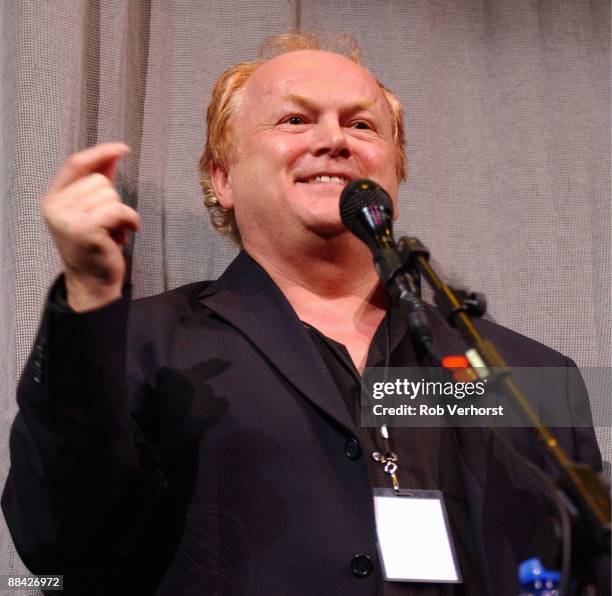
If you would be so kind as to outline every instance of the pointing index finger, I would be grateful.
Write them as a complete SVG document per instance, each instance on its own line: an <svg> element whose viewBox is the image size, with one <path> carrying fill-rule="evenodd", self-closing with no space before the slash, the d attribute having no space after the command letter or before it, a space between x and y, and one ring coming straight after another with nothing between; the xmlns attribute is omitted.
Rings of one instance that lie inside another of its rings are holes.
<svg viewBox="0 0 612 596"><path fill-rule="evenodd" d="M122 143L103 143L81 151L70 156L59 170L50 187L49 192L56 192L70 185L71 183L92 173L99 172L107 176L111 181L114 174L114 167L117 160L129 152L129 147Z"/></svg>

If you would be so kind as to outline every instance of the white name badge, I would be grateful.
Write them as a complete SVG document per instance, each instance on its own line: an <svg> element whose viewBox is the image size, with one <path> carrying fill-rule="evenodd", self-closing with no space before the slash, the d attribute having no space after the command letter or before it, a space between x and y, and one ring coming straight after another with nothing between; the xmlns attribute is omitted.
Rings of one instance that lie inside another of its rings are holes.
<svg viewBox="0 0 612 596"><path fill-rule="evenodd" d="M443 498L442 492L434 490L400 490L398 495L393 490L374 488L374 503L379 552L386 581L453 583L461 583L462 579L457 561Z"/></svg>

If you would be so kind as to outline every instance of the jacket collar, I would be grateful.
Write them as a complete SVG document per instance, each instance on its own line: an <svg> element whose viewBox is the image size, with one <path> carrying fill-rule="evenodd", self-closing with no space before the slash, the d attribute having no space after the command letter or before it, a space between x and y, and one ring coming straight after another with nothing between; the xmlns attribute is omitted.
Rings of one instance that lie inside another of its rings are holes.
<svg viewBox="0 0 612 596"><path fill-rule="evenodd" d="M316 347L295 311L277 286L265 271L243 250L229 266L219 279L202 290L197 299L209 309L243 333L283 376L315 405L355 435L356 428L334 381Z"/></svg>

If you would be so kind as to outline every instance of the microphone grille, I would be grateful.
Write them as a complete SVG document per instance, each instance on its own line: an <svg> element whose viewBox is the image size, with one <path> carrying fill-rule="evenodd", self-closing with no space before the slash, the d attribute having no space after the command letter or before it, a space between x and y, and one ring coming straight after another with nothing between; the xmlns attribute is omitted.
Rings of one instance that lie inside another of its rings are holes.
<svg viewBox="0 0 612 596"><path fill-rule="evenodd" d="M358 214L363 208L373 205L379 205L392 214L392 203L390 198L384 189L374 182L367 179L358 179L351 182L343 189L340 199L340 212L341 218L345 226L350 230L355 230L355 221Z"/></svg>

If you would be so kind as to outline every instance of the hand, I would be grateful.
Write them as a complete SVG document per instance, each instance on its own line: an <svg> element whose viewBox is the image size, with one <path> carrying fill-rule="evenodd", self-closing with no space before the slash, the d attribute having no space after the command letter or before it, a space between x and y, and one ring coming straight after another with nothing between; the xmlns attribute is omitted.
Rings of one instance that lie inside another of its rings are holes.
<svg viewBox="0 0 612 596"><path fill-rule="evenodd" d="M128 147L121 143L100 144L70 156L60 169L42 203L43 213L64 265L68 303L74 309L80 312L101 307L120 297L125 274L125 262L121 248L128 240L128 231L139 230L140 218L136 211L122 203L113 185L117 161L129 151Z"/></svg>

